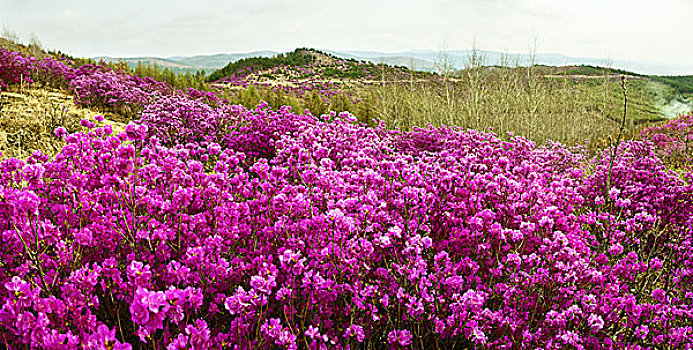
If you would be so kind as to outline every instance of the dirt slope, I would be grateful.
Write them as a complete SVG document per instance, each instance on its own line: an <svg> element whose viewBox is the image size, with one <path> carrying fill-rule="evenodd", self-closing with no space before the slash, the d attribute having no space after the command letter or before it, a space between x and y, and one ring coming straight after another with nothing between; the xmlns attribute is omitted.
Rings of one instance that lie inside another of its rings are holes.
<svg viewBox="0 0 693 350"><path fill-rule="evenodd" d="M70 132L85 130L80 124L81 119L88 118L93 121L93 117L99 113L91 110L75 106L72 96L60 91L53 91L42 89L32 89L23 91L5 92L0 92L0 152L2 152L2 158L10 157L25 158L35 150L40 150L46 154L52 155L58 152L64 144L62 140L56 137L53 132L58 127L63 126ZM102 123L112 124L116 132L124 129L124 124L108 120Z"/></svg>

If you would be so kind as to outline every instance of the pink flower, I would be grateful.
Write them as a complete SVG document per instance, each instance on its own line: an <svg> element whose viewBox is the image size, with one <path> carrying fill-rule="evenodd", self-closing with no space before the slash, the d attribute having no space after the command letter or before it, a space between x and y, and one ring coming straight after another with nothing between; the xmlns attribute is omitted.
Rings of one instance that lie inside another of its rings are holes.
<svg viewBox="0 0 693 350"><path fill-rule="evenodd" d="M602 329L604 325L604 322L601 316L591 313L588 317L587 321L593 332L597 332L597 331Z"/></svg>
<svg viewBox="0 0 693 350"><path fill-rule="evenodd" d="M30 286L29 284L25 282L18 276L14 276L10 282L5 283L5 287L8 291L12 300L20 307L28 307L31 303L31 298L32 298Z"/></svg>
<svg viewBox="0 0 693 350"><path fill-rule="evenodd" d="M388 343L392 344L397 343L402 346L407 346L411 344L412 335L410 331L405 329L406 330L393 330L388 333Z"/></svg>
<svg viewBox="0 0 693 350"><path fill-rule="evenodd" d="M612 256L619 255L623 252L624 249L622 245L618 243L616 243L609 248L609 252Z"/></svg>
<svg viewBox="0 0 693 350"><path fill-rule="evenodd" d="M661 303L662 302L664 302L666 298L666 294L664 290L660 289L654 289L652 293L652 297L657 301Z"/></svg>
<svg viewBox="0 0 693 350"><path fill-rule="evenodd" d="M66 135L67 134L67 130L63 127L59 127L54 130L54 132L55 136L60 137L62 137Z"/></svg>

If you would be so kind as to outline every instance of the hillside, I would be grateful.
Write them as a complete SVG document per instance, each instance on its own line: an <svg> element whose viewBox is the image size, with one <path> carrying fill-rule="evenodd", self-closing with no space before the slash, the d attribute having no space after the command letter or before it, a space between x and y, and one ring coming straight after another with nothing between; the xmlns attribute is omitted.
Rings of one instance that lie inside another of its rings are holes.
<svg viewBox="0 0 693 350"><path fill-rule="evenodd" d="M208 76L215 86L228 94L230 99L249 106L263 99L275 107L285 104L298 108L309 108L322 113L330 109L338 111L348 109L357 115L368 114L362 120L369 120L372 109L381 110L388 99L393 99L394 113L406 112L412 118L438 123L450 123L440 119L440 114L447 114L459 124L461 116L475 114L481 109L490 114L501 113L494 105L507 105L506 111L524 114L529 106L519 107L527 99L539 93L543 96L534 113L569 115L595 114L592 123L599 123L599 117L616 121L615 106L621 105L618 81L622 74L629 80L629 119L633 126L674 117L683 112L693 110L693 103L674 86L665 81L624 70L587 65L515 67L511 66L484 66L479 55L475 67L454 71L445 76L414 71L402 66L397 67L352 59L344 59L330 53L316 50L298 49L293 52L272 57L245 58L231 63ZM518 96L511 99L503 90L509 88L497 84L508 79L516 82L513 88ZM542 91L528 91L525 85L528 73L541 84L532 88ZM451 110L431 112L441 106L441 101L457 110L458 116L451 115ZM400 127L407 127L422 123L403 120L393 115ZM460 98L471 94L483 99L471 103L482 105L472 106L468 100ZM446 97L435 103L442 95L455 97L455 102ZM483 85L485 90L472 91ZM391 92L396 95L388 97L384 95ZM357 52L363 57L368 53ZM478 127L472 122L469 127ZM337 101L338 96L345 96Z"/></svg>
<svg viewBox="0 0 693 350"><path fill-rule="evenodd" d="M525 66L533 63L538 65L555 66L607 66L632 72L642 75L652 75L677 76L689 74L693 74L693 65L673 65L647 62L623 60L611 60L602 58L576 57L561 54L539 53L534 54L520 53L508 53L485 50L452 50L448 51L416 50L397 52L357 51L321 50L339 58L371 62L376 64L383 63L396 66L401 65L415 70L430 71L436 71L445 60L453 69L461 69L469 64L469 57L475 53L482 59L484 65L492 66L509 65ZM272 51L256 51L240 53L224 53L208 55L180 56L153 58L170 61L198 70L204 69L209 72L223 67L229 63L245 58L256 57L272 57L281 53ZM135 64L137 60L132 58L100 57L108 61L116 61L121 60Z"/></svg>
<svg viewBox="0 0 693 350"><path fill-rule="evenodd" d="M350 91L371 96L355 105L374 108L375 124L358 123L353 114L272 108L263 102L249 109L225 99L223 93L176 88L165 82L130 74L126 67L35 58L0 48L0 127L13 126L0 160L0 258L0 324L3 349L79 349L85 347L116 350L163 349L453 349L688 349L693 342L693 207L691 117L686 115L662 125L635 130L633 115L620 130L620 92L626 88L633 106L645 100L649 79L630 75L621 86L621 75L557 74L546 67L471 67L451 76L426 75L419 78L400 68L379 66L383 71L409 73L409 81L393 75L375 84L351 85ZM277 57L282 65L239 65L235 73L322 76L353 64L309 50L298 50L298 58ZM108 111L125 119L119 130L93 111ZM283 65L308 60L312 68Z"/></svg>
<svg viewBox="0 0 693 350"><path fill-rule="evenodd" d="M73 96L66 92L49 89L35 89L13 92L0 91L0 154L4 157L16 157L22 159L30 155L36 150L41 150L44 154L53 156L66 144L52 133L56 128L63 127L68 132L72 133L84 130L80 124L81 119L93 119L97 116L106 124L111 125L116 132L124 131L124 123L101 117L105 113L95 108L89 108L78 106L74 103Z"/></svg>
<svg viewBox="0 0 693 350"><path fill-rule="evenodd" d="M693 104L685 93L686 77L649 77L623 70L586 65L517 67L485 66L469 67L445 76L411 70L402 66L393 66L340 57L329 52L302 48L289 53L265 57L269 52L258 52L259 56L240 58L213 72L207 78L211 85L203 84L200 75L176 75L176 69L189 69L183 62L185 57L162 59L151 57L133 57L129 65L138 62L129 72L166 81L177 88L189 86L212 90L232 102L252 107L265 100L273 109L286 105L297 111L308 109L317 115L331 111L351 111L362 122L372 125L374 118L380 118L395 127L406 129L416 126L450 124L474 128L494 127L502 132L509 131L531 136L542 142L551 139L571 143L586 139L604 143L603 135L613 129L617 120L622 97L617 82L619 74L628 76L629 98L628 124L634 127L674 117L693 108ZM137 68L145 63L165 68L160 71ZM203 62L211 57L199 56L191 61ZM228 56L218 55L214 59L221 60ZM555 126L545 125L550 119ZM536 82L527 81L528 76ZM595 131L592 126L604 131Z"/></svg>
<svg viewBox="0 0 693 350"><path fill-rule="evenodd" d="M236 61L244 58L255 57L271 57L278 54L277 52L269 51L255 51L255 52L232 54L199 55L188 57L174 57L168 58L178 62L190 65L196 67L220 69L230 62Z"/></svg>
<svg viewBox="0 0 693 350"><path fill-rule="evenodd" d="M688 75L686 76L651 76L650 78L657 81L667 84L675 88L680 93L685 94L689 96L693 96L693 75Z"/></svg>
<svg viewBox="0 0 693 350"><path fill-rule="evenodd" d="M169 69L175 73L180 74L190 73L191 74L199 72L206 69L209 70L213 70L217 67L202 67L171 59L155 57L141 57L119 58L115 58L103 56L92 58L97 61L101 61L109 63L117 63L124 62L129 68L133 70L140 66L156 67L158 69Z"/></svg>
<svg viewBox="0 0 693 350"><path fill-rule="evenodd" d="M15 52L19 52L26 55L31 56L38 58L48 57L50 54L46 52L40 47L33 45L25 45L13 42L1 37L0 38L0 48L4 48Z"/></svg>
<svg viewBox="0 0 693 350"><path fill-rule="evenodd" d="M212 73L209 77L209 81L217 81L224 78L243 76L254 74L263 75L268 70L280 69L286 71L292 70L300 76L319 79L334 78L368 79L372 80L384 70L387 74L408 73L422 75L401 67L395 67L384 65L378 65L353 59L346 59L321 51L313 49L300 48L285 54L278 54L272 57L250 57L230 62L224 67Z"/></svg>
<svg viewBox="0 0 693 350"><path fill-rule="evenodd" d="M491 51L457 51L444 53L429 51L409 51L394 53L359 51L320 51L332 58L348 62L353 61L392 66L407 67L416 71L433 72L439 71L444 60L454 69L462 69L470 64L470 56L475 53L482 64L489 66L522 66L533 62L546 68L546 75L568 75L575 79L594 79L605 74L625 74L632 77L647 77L652 83L639 83L638 90L647 90L646 94L652 95L651 101L639 104L646 107L640 109L668 118L693 109L693 76L646 75L642 73L668 73L686 71L693 71L686 67L672 67L640 62L624 61L610 61L609 66L621 68L602 68L606 61L598 59L573 57L556 54L539 54L532 56L525 54L507 54ZM224 82L237 86L272 85L292 88L301 85L300 81L287 78L270 71L262 72L258 69L238 74L238 67L255 64L259 68L277 67L283 64L274 58L281 56L291 56L291 53L277 53L270 50L244 53L186 56L176 56L168 58L148 57L115 58L99 57L107 62L126 62L130 69L136 69L138 65L154 66L158 69L168 69L177 74L189 74L212 73L208 80L214 81L226 78ZM346 69L336 67L316 74L311 80L321 80L326 86L320 90L338 89L341 84L331 84L327 81L350 79L375 80L382 78L382 69L372 70L368 73L358 69ZM149 75L168 76L162 73ZM317 85L314 81L308 85ZM262 57L265 61L256 59ZM307 80L305 74L302 80ZM296 76L301 74L288 74Z"/></svg>

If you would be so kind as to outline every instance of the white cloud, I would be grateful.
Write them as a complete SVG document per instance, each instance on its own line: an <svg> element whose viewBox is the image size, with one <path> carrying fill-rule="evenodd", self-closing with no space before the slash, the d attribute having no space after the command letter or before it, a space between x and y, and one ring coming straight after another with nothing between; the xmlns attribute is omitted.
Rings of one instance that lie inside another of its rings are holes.
<svg viewBox="0 0 693 350"><path fill-rule="evenodd" d="M394 0L368 1L306 0L190 1L184 0L154 1L132 0L108 2L82 0L66 1L18 1L0 0L0 24L6 24L27 38L32 31L48 46L84 56L103 55L123 56L142 55L182 55L260 50L290 50L299 46L336 49L394 51L413 49L440 49L446 41L448 50L470 48L475 37L480 48L513 52L527 52L536 37L539 52L557 52L575 56L656 61L674 64L688 63L693 53L693 36L688 28L688 14L693 13L693 0L630 1L612 0Z"/></svg>

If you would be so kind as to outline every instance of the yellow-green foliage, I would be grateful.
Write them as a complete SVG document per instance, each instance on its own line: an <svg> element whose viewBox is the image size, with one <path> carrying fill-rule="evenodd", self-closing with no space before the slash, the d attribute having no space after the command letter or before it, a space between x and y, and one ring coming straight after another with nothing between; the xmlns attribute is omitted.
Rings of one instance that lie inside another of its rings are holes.
<svg viewBox="0 0 693 350"><path fill-rule="evenodd" d="M377 99L370 102L389 126L405 129L429 124L436 125L455 125L467 128L486 130L490 128L502 135L508 132L524 136L538 142L552 140L573 144L587 141L596 146L608 143L607 137L617 130L623 109L623 97L617 76L578 78L548 76L529 67L517 68L491 68L478 66L468 68L453 76L444 76L437 80L420 81L408 84L384 84L377 89ZM629 100L627 126L630 132L644 123L661 120L661 116L657 110L649 80L634 77L627 82L629 89Z"/></svg>
<svg viewBox="0 0 693 350"><path fill-rule="evenodd" d="M131 74L134 74L143 77L147 76L157 80L166 82L176 89L194 88L199 90L203 90L207 89L204 70L192 74L189 72L182 73L176 72L172 69L167 67L161 67L156 64L150 65L146 65L141 62L138 62L134 69L130 69L126 63L121 70Z"/></svg>
<svg viewBox="0 0 693 350"><path fill-rule="evenodd" d="M611 70L594 68L585 74L584 68L531 66L527 67L484 67L476 58L469 67L456 73L410 77L409 79L383 73L376 81L343 81L343 92L325 99L316 90L300 95L257 85L249 88L225 90L225 96L233 103L239 103L251 108L263 100L274 108L289 104L295 112L308 109L315 115L333 111L351 111L361 123L372 125L375 119L382 119L390 127L406 130L416 126L435 125L451 125L484 130L491 128L502 137L508 132L528 137L540 143L551 140L572 144L588 142L594 147L610 144L608 138L618 129L623 109L623 95L620 85L620 75ZM668 85L640 76L628 75L626 79L628 88L628 107L626 135L631 135L650 123L662 120L662 109L677 93ZM354 98L360 99L358 103L351 103Z"/></svg>

